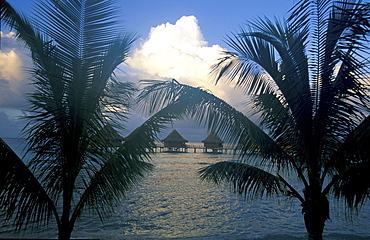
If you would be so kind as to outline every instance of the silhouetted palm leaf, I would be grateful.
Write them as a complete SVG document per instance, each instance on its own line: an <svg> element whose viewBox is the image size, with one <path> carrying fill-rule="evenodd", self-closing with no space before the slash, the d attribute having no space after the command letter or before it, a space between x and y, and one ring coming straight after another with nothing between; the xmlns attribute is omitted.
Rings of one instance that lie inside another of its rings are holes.
<svg viewBox="0 0 370 240"><path fill-rule="evenodd" d="M253 196L269 193L283 193L262 183L267 179L272 179L288 190L283 192L297 198L301 202L310 239L321 239L324 223L329 218L329 204L326 196L331 193L338 197L344 197L350 207L355 207L369 197L368 177L365 173L369 170L369 153L364 143L369 141L369 80L370 73L368 57L369 51L368 38L370 31L370 5L361 1L351 0L336 1L328 0L313 1L309 0L301 0L291 9L288 21L269 20L260 18L248 23L246 27L228 37L227 42L234 52L224 52L219 62L213 66L212 73L216 82L223 80L234 83L253 98L254 108L261 124L257 126L246 117L221 100L204 91L179 84L175 81L155 84L145 90L142 96L148 100L150 113L160 108L171 109L180 117L194 117L198 122L203 123L211 130L216 132L228 142L241 145L240 163L218 163L202 170L202 178L218 182L222 180L229 181L242 193ZM303 184L303 195L284 179L286 173L295 174ZM242 176L234 177L237 173Z"/></svg>
<svg viewBox="0 0 370 240"><path fill-rule="evenodd" d="M9 203L17 206L17 212L24 212L26 217L16 215L15 211L9 209L9 215L16 218L18 227L29 222L28 216L35 213L35 219L41 223L49 219L50 213L54 213L58 226L60 239L68 239L77 218L86 210L91 210L102 218L111 212L113 205L140 179L153 167L148 161L149 156L146 150L152 146L156 134L168 120L157 122L150 121L137 129L128 137L122 139L116 129L122 128L131 104L132 99L137 89L133 84L118 82L114 74L116 67L126 60L131 45L135 39L134 35L124 33L116 23L117 12L111 0L45 1L38 1L35 18L31 21L17 13L5 0L1 0L1 16L8 25L16 31L18 37L30 50L34 66L32 70L35 90L28 98L31 104L27 134L27 150L31 157L29 166L18 167L27 174L40 191L33 192L26 190L13 197L4 199L13 200ZM37 205L28 211L28 199L36 198L38 193L40 199L48 199L45 203ZM119 147L111 147L113 137L122 142ZM11 187L14 182L6 182L5 188ZM106 135L104 129L110 129L110 134ZM6 196L12 193L4 191L1 193ZM19 201L27 203L17 205Z"/></svg>
<svg viewBox="0 0 370 240"><path fill-rule="evenodd" d="M171 116L175 120L181 120L187 118L193 118L200 124L206 125L210 130L218 132L224 137L224 141L232 144L239 145L243 151L241 158L245 157L255 159L262 156L263 162L255 162L259 164L265 164L269 163L272 169L277 163L284 165L291 166L295 164L286 152L272 139L254 123L244 115L224 101L218 98L204 90L179 83L175 80L169 81L162 81L148 80L142 82L146 86L142 91L138 97L138 101L142 108L150 113L156 112L153 117ZM259 148L262 144L265 148Z"/></svg>
<svg viewBox="0 0 370 240"><path fill-rule="evenodd" d="M39 182L23 162L4 141L0 138L0 157L1 161L0 176L0 204L1 208L6 210L5 215L7 220L13 220L18 229L31 222L37 224L41 224L41 221L48 221L51 217L55 217L56 211L54 204Z"/></svg>
<svg viewBox="0 0 370 240"><path fill-rule="evenodd" d="M219 184L223 182L231 182L233 186L238 193L243 194L247 197L253 197L257 196L260 197L279 194L285 194L288 190L284 190L283 186L278 176L273 175L268 172L256 167L242 163L236 162L231 162L226 161L222 162L219 162L201 169L199 171L202 180L206 180Z"/></svg>

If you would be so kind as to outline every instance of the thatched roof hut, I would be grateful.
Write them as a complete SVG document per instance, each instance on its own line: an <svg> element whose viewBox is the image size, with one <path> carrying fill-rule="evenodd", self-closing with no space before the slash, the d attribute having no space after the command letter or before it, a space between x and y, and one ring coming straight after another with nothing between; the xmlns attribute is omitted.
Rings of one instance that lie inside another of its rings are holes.
<svg viewBox="0 0 370 240"><path fill-rule="evenodd" d="M201 141L204 145L205 148L222 148L223 146L224 141L222 141L218 135L214 132L212 131L207 137L207 138Z"/></svg>
<svg viewBox="0 0 370 240"><path fill-rule="evenodd" d="M160 140L164 143L164 147L181 147L185 147L185 143L189 141L185 139L174 129L167 137L162 140Z"/></svg>

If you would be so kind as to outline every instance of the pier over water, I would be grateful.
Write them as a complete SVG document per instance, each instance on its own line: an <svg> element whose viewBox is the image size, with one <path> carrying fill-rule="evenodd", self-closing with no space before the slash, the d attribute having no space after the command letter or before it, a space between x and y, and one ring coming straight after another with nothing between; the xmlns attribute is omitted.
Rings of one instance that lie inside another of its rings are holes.
<svg viewBox="0 0 370 240"><path fill-rule="evenodd" d="M191 151L195 153L201 151L204 153L227 153L231 151L235 154L236 147L224 143L224 141L220 139L216 132L212 131L206 138L199 143L188 143L188 140L182 137L180 133L174 128L171 133L165 138L159 142L155 143L155 144L150 151L155 152L187 152Z"/></svg>
<svg viewBox="0 0 370 240"><path fill-rule="evenodd" d="M156 141L155 146L152 147L151 151L156 152L173 152L184 153L191 152L196 153L200 152L205 153L234 153L238 149L235 147L230 145L224 144L224 146L220 147L205 147L204 144L200 143L188 143L183 146L179 147L169 146L164 146L164 144Z"/></svg>

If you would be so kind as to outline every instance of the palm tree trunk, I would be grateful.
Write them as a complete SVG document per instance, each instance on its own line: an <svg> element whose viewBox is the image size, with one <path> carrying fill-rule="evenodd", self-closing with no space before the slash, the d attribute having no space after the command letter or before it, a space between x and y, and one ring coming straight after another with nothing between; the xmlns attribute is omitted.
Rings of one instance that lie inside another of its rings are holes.
<svg viewBox="0 0 370 240"><path fill-rule="evenodd" d="M70 212L70 206L68 203L68 206L64 205L63 214L61 219L61 223L58 228L59 233L58 234L58 239L61 240L68 240L70 239L73 228L73 225L69 219L70 215L69 210Z"/></svg>
<svg viewBox="0 0 370 240"><path fill-rule="evenodd" d="M326 220L329 219L329 203L327 197L321 194L315 198L310 198L313 197L308 195L310 194L306 194L306 200L302 205L303 207L302 212L304 216L305 225L308 233L308 240L322 240L322 236Z"/></svg>
<svg viewBox="0 0 370 240"><path fill-rule="evenodd" d="M71 237L71 235L73 228L70 223L69 221L65 222L61 222L63 223L60 225L58 237L59 240L69 240Z"/></svg>
<svg viewBox="0 0 370 240"><path fill-rule="evenodd" d="M58 235L58 239L61 240L68 240L71 238L71 234L73 230L74 224L70 219L70 211L71 207L70 202L68 197L63 203L63 213L61 219L61 223L58 227L59 232Z"/></svg>
<svg viewBox="0 0 370 240"><path fill-rule="evenodd" d="M73 229L73 225L70 220L71 203L72 199L73 190L73 180L71 180L71 175L70 171L68 171L70 168L68 164L65 168L67 170L64 174L63 198L62 208L63 206L62 212L61 223L58 230L59 230L58 239L61 240L69 240Z"/></svg>
<svg viewBox="0 0 370 240"><path fill-rule="evenodd" d="M320 218L319 218L313 214L305 213L304 216L305 225L307 230L308 236L308 240L322 240L322 236L325 224L325 220L323 220Z"/></svg>

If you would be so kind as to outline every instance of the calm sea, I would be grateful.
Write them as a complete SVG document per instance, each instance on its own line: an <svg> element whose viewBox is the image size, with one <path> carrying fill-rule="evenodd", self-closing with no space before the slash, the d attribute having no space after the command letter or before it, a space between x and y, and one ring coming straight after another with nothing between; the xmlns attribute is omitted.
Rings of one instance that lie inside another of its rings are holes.
<svg viewBox="0 0 370 240"><path fill-rule="evenodd" d="M81 218L77 224L73 233L73 238L89 238L106 240L131 239L206 239L224 240L249 239L307 239L300 207L298 202L294 200L288 201L283 197L279 198L248 201L234 194L228 186L218 186L200 181L196 172L200 168L219 161L232 159L232 155L226 154L208 154L198 150L197 154L192 151L186 153L159 153L153 156L152 162L157 167L143 181L132 190L116 209L116 213L102 224L96 216L87 215ZM326 223L324 239L335 240L370 239L370 202L365 205L358 216L354 216L351 220L346 220L346 215L340 203L332 200L331 220ZM30 237L35 238L57 238L55 226L18 233L13 230L11 226L3 226L0 230L0 238ZM22 145L14 139L3 139L14 149L19 153ZM340 207L341 211L336 210L335 207Z"/></svg>

